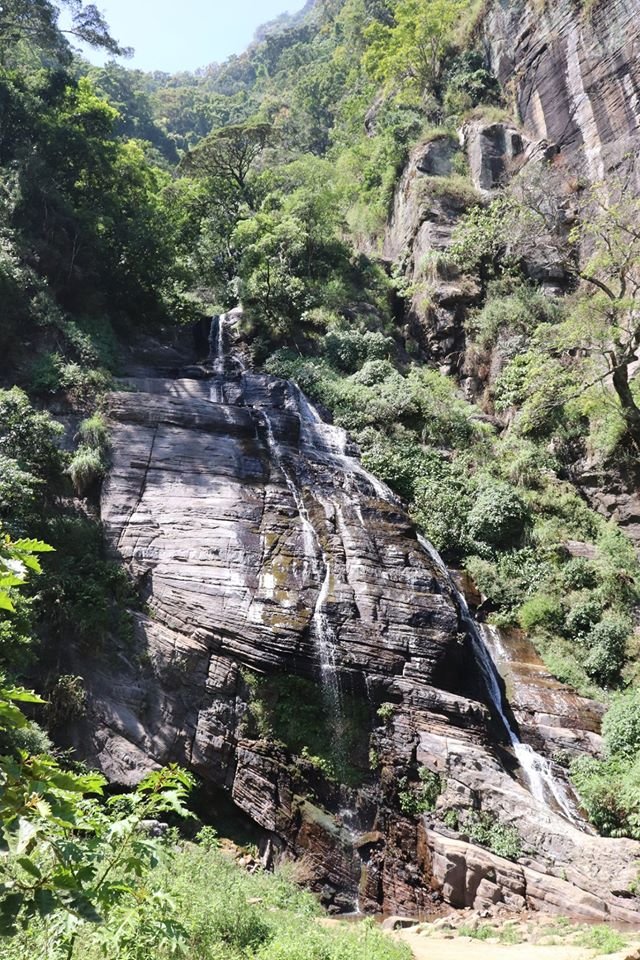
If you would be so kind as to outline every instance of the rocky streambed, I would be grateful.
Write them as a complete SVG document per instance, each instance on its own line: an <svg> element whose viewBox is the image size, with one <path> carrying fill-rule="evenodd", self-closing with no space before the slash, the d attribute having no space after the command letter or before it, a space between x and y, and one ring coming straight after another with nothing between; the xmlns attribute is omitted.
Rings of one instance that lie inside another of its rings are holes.
<svg viewBox="0 0 640 960"><path fill-rule="evenodd" d="M133 576L144 605L134 613L134 638L114 637L109 649L74 651L72 668L86 678L88 710L70 734L78 752L119 784L131 784L157 765L175 761L195 771L205 784L201 812L215 823L222 792L257 830L265 864L284 858L296 861L297 875L334 910L430 915L441 903L481 909L491 904L556 911L582 918L637 921L639 904L632 893L640 844L594 837L571 799L569 811L534 784L541 774L568 796L564 771L550 760L559 736L568 751L598 748L591 718L583 738L575 728L592 710L576 711L572 692L555 688L553 717L538 724L540 685L532 672L513 705L493 687L480 660L490 655L439 558L422 543L401 504L363 468L345 432L325 423L294 384L247 370L233 347L233 315L214 329L210 364L165 371L136 368L109 400L113 462L102 492L102 519L109 544ZM518 836L518 847L509 860L470 840L468 817L483 817ZM439 788L425 804L424 780Z"/></svg>

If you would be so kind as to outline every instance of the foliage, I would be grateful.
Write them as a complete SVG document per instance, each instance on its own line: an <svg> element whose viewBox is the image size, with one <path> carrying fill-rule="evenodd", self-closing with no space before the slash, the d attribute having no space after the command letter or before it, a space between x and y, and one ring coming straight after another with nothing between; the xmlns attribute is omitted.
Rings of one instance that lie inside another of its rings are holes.
<svg viewBox="0 0 640 960"><path fill-rule="evenodd" d="M478 488L473 506L469 512L467 521L469 533L472 539L494 546L505 548L520 545L526 528L530 522L530 513L524 501L512 487L500 481L484 481Z"/></svg>
<svg viewBox="0 0 640 960"><path fill-rule="evenodd" d="M314 765L328 777L352 784L358 784L368 769L368 706L355 696L344 696L339 721L328 712L326 702L318 685L302 677L288 676L262 677L245 670L243 675L249 691L248 729L254 736L275 741Z"/></svg>
<svg viewBox="0 0 640 960"><path fill-rule="evenodd" d="M594 950L603 955L615 953L623 950L627 944L627 938L617 930L611 928L609 925L602 924L590 927L586 930L576 939L576 943L581 946Z"/></svg>
<svg viewBox="0 0 640 960"><path fill-rule="evenodd" d="M438 798L443 792L446 785L441 776L422 766L418 771L418 783L411 783L406 776L398 780L398 801L402 812L409 816L415 817L434 810Z"/></svg>
<svg viewBox="0 0 640 960"><path fill-rule="evenodd" d="M607 750L610 755L631 759L640 752L640 691L636 687L614 698L603 720L602 732Z"/></svg>
<svg viewBox="0 0 640 960"><path fill-rule="evenodd" d="M428 0L427 4L416 0L398 0L393 9L393 25L388 26L375 21L367 29L365 35L369 43L364 59L365 66L377 81L393 84L399 82L409 83L420 97L437 83L442 69L444 54L454 37L454 29L467 5L464 0Z"/></svg>
<svg viewBox="0 0 640 960"><path fill-rule="evenodd" d="M509 824L502 823L489 813L481 813L472 812L467 817L464 824L464 829L472 841L487 847L499 856L516 861L523 853L522 842L516 827Z"/></svg>

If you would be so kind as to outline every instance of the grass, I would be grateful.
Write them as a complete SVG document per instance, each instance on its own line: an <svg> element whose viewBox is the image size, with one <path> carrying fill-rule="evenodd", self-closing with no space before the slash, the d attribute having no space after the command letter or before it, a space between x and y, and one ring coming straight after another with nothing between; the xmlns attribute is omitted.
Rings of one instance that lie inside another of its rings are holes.
<svg viewBox="0 0 640 960"><path fill-rule="evenodd" d="M578 945L596 950L601 954L608 954L615 953L623 949L626 945L628 941L627 937L622 934L618 931L604 924L587 928L579 937L576 941Z"/></svg>
<svg viewBox="0 0 640 960"><path fill-rule="evenodd" d="M115 915L104 928L82 923L74 957L90 960L166 960L177 957L192 960L410 960L410 949L386 936L372 921L326 927L318 922L323 914L315 898L295 885L286 870L247 874L207 838L207 843L177 845L165 864L156 868L140 892L139 901L127 915L131 948L124 949L117 939L123 923L123 915ZM21 960L58 955L47 951L47 930L33 927L28 931L3 943L3 960ZM183 926L181 942L173 948L153 935L158 926L158 896L161 903L161 918L165 924L175 919Z"/></svg>

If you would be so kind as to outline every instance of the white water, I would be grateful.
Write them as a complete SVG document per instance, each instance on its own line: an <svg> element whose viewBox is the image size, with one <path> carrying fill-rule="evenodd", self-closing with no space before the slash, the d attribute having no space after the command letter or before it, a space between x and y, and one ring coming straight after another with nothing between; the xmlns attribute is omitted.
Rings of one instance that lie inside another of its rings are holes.
<svg viewBox="0 0 640 960"><path fill-rule="evenodd" d="M528 744L523 743L513 727L505 709L498 672L483 637L480 627L471 616L466 599L456 585L441 557L430 542L418 534L419 543L441 572L452 592L472 641L475 658L485 683L492 705L499 716L508 735L510 743L531 793L536 800L556 808L570 822L580 826L581 819L565 786L554 775L548 760L539 754Z"/></svg>
<svg viewBox="0 0 640 960"><path fill-rule="evenodd" d="M322 690L326 705L330 712L333 729L339 741L342 735L343 706L342 697L336 664L336 638L331 624L325 612L325 608L331 588L332 571L330 558L323 551L320 538L314 527L301 494L293 477L283 463L279 446L274 434L271 421L266 412L261 411L267 430L268 443L273 459L281 471L288 489L296 505L302 525L305 555L317 570L319 556L324 572L323 581L315 603L312 621L314 641L320 665Z"/></svg>
<svg viewBox="0 0 640 960"><path fill-rule="evenodd" d="M396 498L388 486L367 471L358 460L348 454L349 437L345 429L324 422L316 408L308 399L298 385L294 382L295 393L301 426L301 438L302 442L331 455L334 461L338 461L346 474L358 475L366 481L380 500L390 503L396 502Z"/></svg>
<svg viewBox="0 0 640 960"><path fill-rule="evenodd" d="M457 587L439 554L425 538L418 536L420 544L439 569L449 586L471 638L475 657L493 706L502 722L531 794L539 801L554 807L571 822L579 826L582 822L566 786L554 776L550 763L529 745L522 742L509 720L503 700L498 671L493 661L481 627L472 618L465 598ZM268 442L274 460L281 472L298 511L302 526L305 559L315 572L324 571L322 583L313 612L313 635L321 670L322 690L336 736L340 740L342 733L343 705L336 663L336 637L325 610L331 589L332 571L330 558L325 554L295 479L283 463L280 448L275 438L271 421L265 412L261 411L266 426ZM303 443L330 455L347 473L358 475L365 479L380 499L388 503L397 502L395 496L387 486L367 471L358 460L348 455L348 435L343 429L324 423L317 410L295 382L294 387L301 426L301 439ZM211 384L210 399L216 403L224 403L224 379L225 367L224 336L225 314L218 318L215 346L214 379ZM359 502L357 512L362 527L366 527ZM499 648L499 637L491 637ZM211 354L214 346L211 336Z"/></svg>
<svg viewBox="0 0 640 960"><path fill-rule="evenodd" d="M212 403L221 404L225 402L224 389L225 360L224 347L224 326L226 319L226 313L217 317L217 325L215 322L216 318L213 318L210 334L210 348L209 361L213 361L213 368L214 376L210 384L210 393L209 398ZM214 330L216 335L214 340Z"/></svg>

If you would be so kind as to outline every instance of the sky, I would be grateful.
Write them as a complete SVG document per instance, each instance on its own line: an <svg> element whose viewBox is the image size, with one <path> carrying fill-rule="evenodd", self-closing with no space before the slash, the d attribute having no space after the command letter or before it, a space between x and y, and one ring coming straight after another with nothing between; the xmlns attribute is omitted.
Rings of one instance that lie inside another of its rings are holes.
<svg viewBox="0 0 640 960"><path fill-rule="evenodd" d="M95 4L104 14L110 26L112 35L124 46L135 47L133 59L122 61L125 65L147 70L161 70L169 72L195 69L216 61L222 61L232 54L242 52L250 42L257 27L286 11L293 13L304 7L304 0L94 0ZM103 64L105 57L95 51L83 50L84 55L93 63Z"/></svg>

